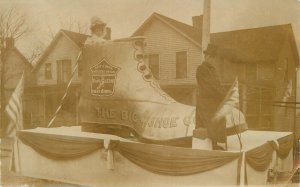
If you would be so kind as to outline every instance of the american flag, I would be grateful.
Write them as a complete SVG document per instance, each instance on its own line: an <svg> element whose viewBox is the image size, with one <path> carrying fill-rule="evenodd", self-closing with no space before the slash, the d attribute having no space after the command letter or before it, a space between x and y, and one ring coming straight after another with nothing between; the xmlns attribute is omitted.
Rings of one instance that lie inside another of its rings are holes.
<svg viewBox="0 0 300 187"><path fill-rule="evenodd" d="M228 92L225 98L221 104L220 105L212 120L215 121L220 121L221 119L225 119L226 128L229 128L234 127L240 125L240 129L242 130L247 128L244 114L240 111L239 102L239 89L238 80L237 77Z"/></svg>
<svg viewBox="0 0 300 187"><path fill-rule="evenodd" d="M5 111L9 117L10 118L10 122L6 130L6 135L7 133L8 137L14 137L16 132L16 131L24 129L23 128L23 115L22 98L24 90L24 73L23 73L15 89L10 98L8 103L5 109Z"/></svg>
<svg viewBox="0 0 300 187"><path fill-rule="evenodd" d="M220 105L217 111L214 116L214 119L212 120L219 120L224 117L232 113L233 108L239 108L239 92L238 79L236 78L228 92L223 101Z"/></svg>

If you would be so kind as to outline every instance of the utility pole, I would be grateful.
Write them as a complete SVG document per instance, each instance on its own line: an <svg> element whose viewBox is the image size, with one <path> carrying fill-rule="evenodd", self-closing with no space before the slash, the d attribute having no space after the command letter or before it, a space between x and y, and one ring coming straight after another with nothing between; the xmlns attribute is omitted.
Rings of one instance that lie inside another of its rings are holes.
<svg viewBox="0 0 300 187"><path fill-rule="evenodd" d="M4 135L3 134L2 130L3 132L5 125L4 126L5 122L5 86L4 88L5 82L5 58L6 52L5 54L5 49L2 45L1 50L1 55L0 53L1 59L1 85L0 89L1 95L1 124L0 126L1 132L0 136Z"/></svg>
<svg viewBox="0 0 300 187"><path fill-rule="evenodd" d="M205 51L206 50L208 45L210 41L210 20L211 0L204 0L203 13L203 18L202 35L202 56L204 61L204 56L203 51Z"/></svg>

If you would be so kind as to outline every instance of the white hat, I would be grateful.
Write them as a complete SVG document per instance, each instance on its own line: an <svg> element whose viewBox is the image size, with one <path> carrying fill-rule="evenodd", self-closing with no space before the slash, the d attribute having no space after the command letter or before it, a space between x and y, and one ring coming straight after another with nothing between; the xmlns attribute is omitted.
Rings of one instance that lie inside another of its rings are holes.
<svg viewBox="0 0 300 187"><path fill-rule="evenodd" d="M97 25L101 25L106 26L106 23L102 21L99 17L95 16L91 18L91 27L90 25L91 28Z"/></svg>

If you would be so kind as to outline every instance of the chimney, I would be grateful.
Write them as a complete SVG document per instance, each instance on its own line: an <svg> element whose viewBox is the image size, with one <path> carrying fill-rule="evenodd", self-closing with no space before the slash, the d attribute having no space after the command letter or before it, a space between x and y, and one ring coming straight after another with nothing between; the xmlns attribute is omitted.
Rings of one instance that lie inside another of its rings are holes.
<svg viewBox="0 0 300 187"><path fill-rule="evenodd" d="M14 46L14 38L10 37L6 38L6 48L8 49L12 49Z"/></svg>
<svg viewBox="0 0 300 187"><path fill-rule="evenodd" d="M202 16L193 16L192 18L193 26L194 28L200 30L202 28L202 24L203 18Z"/></svg>
<svg viewBox="0 0 300 187"><path fill-rule="evenodd" d="M106 33L104 37L104 39L109 40L111 40L111 28L109 27L106 28Z"/></svg>

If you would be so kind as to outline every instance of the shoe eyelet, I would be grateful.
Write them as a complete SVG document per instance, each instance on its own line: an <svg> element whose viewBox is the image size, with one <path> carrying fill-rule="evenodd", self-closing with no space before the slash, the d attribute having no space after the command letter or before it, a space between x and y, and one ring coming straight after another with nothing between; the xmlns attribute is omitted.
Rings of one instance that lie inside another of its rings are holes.
<svg viewBox="0 0 300 187"><path fill-rule="evenodd" d="M144 64L139 66L138 67L140 71L145 71L146 69L146 65Z"/></svg>
<svg viewBox="0 0 300 187"><path fill-rule="evenodd" d="M140 60L144 58L143 54L137 54L136 57L139 61Z"/></svg>
<svg viewBox="0 0 300 187"><path fill-rule="evenodd" d="M144 75L144 78L147 80L151 79L152 77L151 73L147 73L149 74Z"/></svg>

